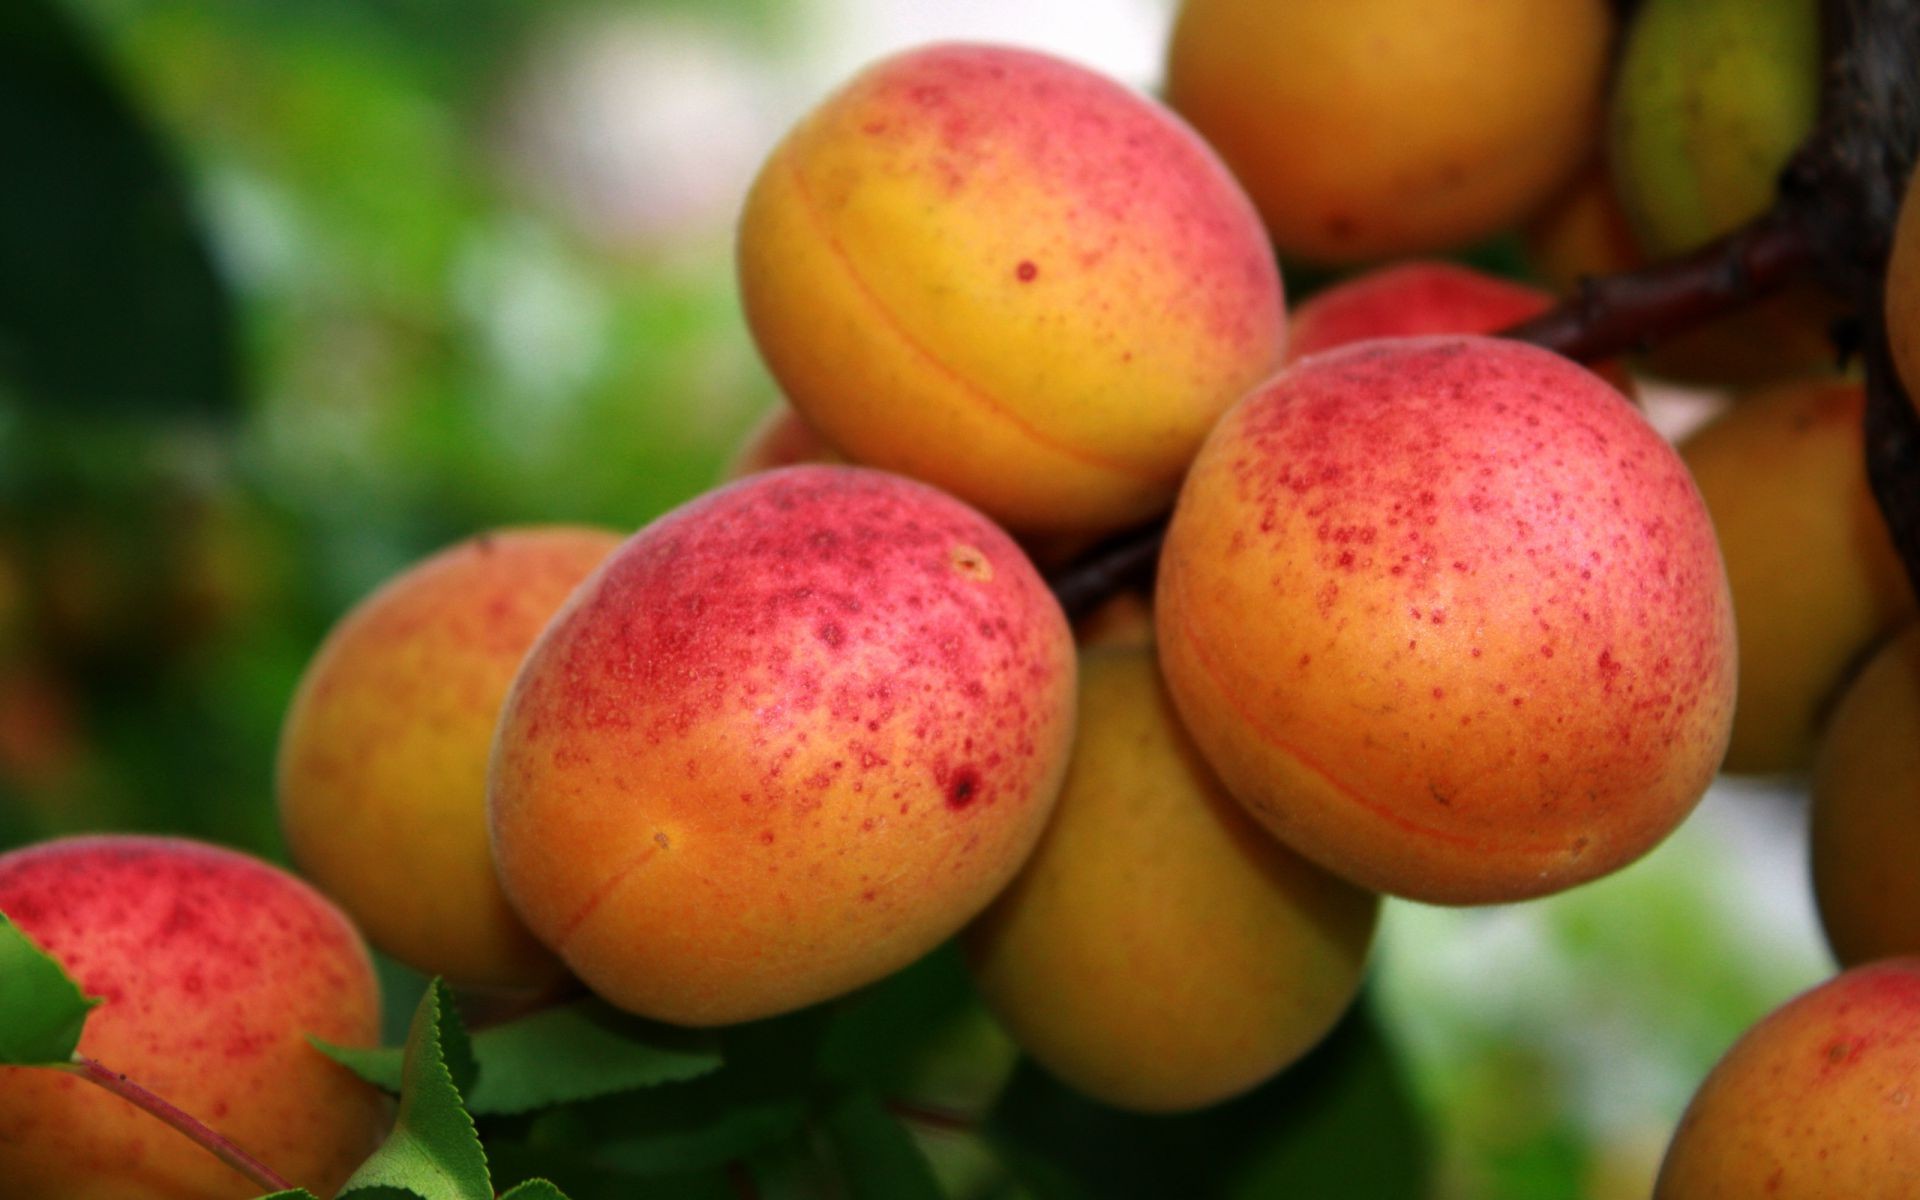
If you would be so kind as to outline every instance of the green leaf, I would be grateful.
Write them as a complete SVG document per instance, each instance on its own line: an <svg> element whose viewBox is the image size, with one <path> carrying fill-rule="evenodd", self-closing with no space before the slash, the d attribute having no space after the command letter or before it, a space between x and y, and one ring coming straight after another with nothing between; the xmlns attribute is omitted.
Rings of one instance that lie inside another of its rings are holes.
<svg viewBox="0 0 1920 1200"><path fill-rule="evenodd" d="M534 1121L527 1137L532 1148L548 1152L570 1152L600 1170L650 1178L722 1166L796 1134L807 1120L820 1042L832 1015L822 1006L771 1019L732 1027L721 1032L726 1067L701 1078L602 1098L547 1111Z"/></svg>
<svg viewBox="0 0 1920 1200"><path fill-rule="evenodd" d="M49 410L91 415L107 411L227 415L239 406L241 385L234 311L175 165L74 19L51 0L10 0L0 6L0 155L8 181L0 190L0 383L11 383L24 400Z"/></svg>
<svg viewBox="0 0 1920 1200"><path fill-rule="evenodd" d="M319 1200L314 1194L303 1188L296 1188L268 1194L258 1198L258 1200Z"/></svg>
<svg viewBox="0 0 1920 1200"><path fill-rule="evenodd" d="M903 1125L887 1112L875 1094L863 1091L850 1094L828 1110L824 1123L850 1200L943 1200L930 1164Z"/></svg>
<svg viewBox="0 0 1920 1200"><path fill-rule="evenodd" d="M474 1115L515 1114L646 1087L692 1079L716 1071L722 1062L717 1039L711 1033L678 1029L629 1016L596 999L587 999L543 1010L475 1034L470 1042L471 1086L460 1084ZM322 1050L369 1081L394 1092L398 1090L402 1053L399 1048L367 1049L318 1044Z"/></svg>
<svg viewBox="0 0 1920 1200"><path fill-rule="evenodd" d="M1409 1087L1365 1002L1357 1004L1318 1047L1289 1069L1242 1097L1193 1113L1154 1117L1124 1112L1088 1100L1024 1063L991 1115L989 1133L1010 1152L1005 1160L1034 1196L1153 1200L1170 1195L1200 1195L1243 1200L1284 1194L1290 1200L1420 1200L1431 1193L1431 1148Z"/></svg>
<svg viewBox="0 0 1920 1200"><path fill-rule="evenodd" d="M556 1185L544 1179L536 1179L524 1182L501 1196L500 1200L567 1200L564 1195Z"/></svg>
<svg viewBox="0 0 1920 1200"><path fill-rule="evenodd" d="M88 1012L102 1001L85 996L60 963L41 949L4 914L0 914L0 1064L16 1066L65 1065L73 1058Z"/></svg>
<svg viewBox="0 0 1920 1200"><path fill-rule="evenodd" d="M447 987L436 979L417 1010L405 1053L397 1124L385 1143L357 1170L338 1194L374 1200L388 1196L412 1196L424 1200L493 1200L484 1152L448 1066L446 1050L450 1030L459 1030ZM465 1037L456 1031L450 1036L457 1047Z"/></svg>

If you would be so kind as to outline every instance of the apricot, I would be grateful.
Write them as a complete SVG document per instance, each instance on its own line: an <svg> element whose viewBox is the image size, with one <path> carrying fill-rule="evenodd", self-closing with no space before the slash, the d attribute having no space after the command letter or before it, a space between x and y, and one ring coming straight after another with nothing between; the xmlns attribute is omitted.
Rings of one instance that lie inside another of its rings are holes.
<svg viewBox="0 0 1920 1200"><path fill-rule="evenodd" d="M1378 910L1378 898L1319 869L1275 841L1225 793L1183 731L1148 648L1131 647L1089 652L1082 657L1078 737L1058 806L1039 846L1017 879L966 934L970 958L981 995L1022 1048L1062 1081L1104 1103L1145 1112L1199 1108L1247 1090L1287 1066L1322 1039L1357 992Z"/></svg>
<svg viewBox="0 0 1920 1200"><path fill-rule="evenodd" d="M1920 1126L1912 1118L1913 1093L1920 1075L1920 960L1902 958L1854 968L1794 998L1745 1032L1711 1071L1689 1105L1668 1148L1655 1189L1655 1200L1708 1200L1765 1197L1769 1200L1904 1200L1920 1191Z"/></svg>
<svg viewBox="0 0 1920 1200"><path fill-rule="evenodd" d="M852 467L802 466L759 474L678 508L628 541L543 634L524 664L504 708L489 786L493 844L505 893L533 930L601 997L638 1014L691 1026L737 1022L797 1008L875 980L917 958L978 914L1024 861L1051 810L1072 741L1074 658L1065 615L1008 535L955 499L906 478Z"/></svg>
<svg viewBox="0 0 1920 1200"><path fill-rule="evenodd" d="M378 1143L389 1109L383 1096L308 1044L309 1034L339 1044L376 1045L380 1031L379 988L364 946L345 916L306 884L248 855L168 837L102 836L48 842L0 855L0 909L65 966L85 992L105 1000L89 1015L78 1050L193 1115L296 1184L330 1197ZM156 1117L76 1076L41 1069L0 1068L0 1190L9 1196L71 1200L204 1200L254 1196L258 1187Z"/></svg>
<svg viewBox="0 0 1920 1200"><path fill-rule="evenodd" d="M1278 365L1284 345L1284 303L1278 270L1255 211L1211 150L1176 118L1148 99L1078 66L1030 51L978 45L935 45L879 61L820 104L774 150L749 193L737 245L743 306L758 347L795 408L853 460L906 473L944 488L1020 533L1098 533L1141 521L1164 509L1208 427L1239 395Z"/></svg>
<svg viewBox="0 0 1920 1200"><path fill-rule="evenodd" d="M1611 386L1572 362L1525 344L1476 336L1361 342L1298 362L1230 411L1202 449L1174 512L1161 561L1155 620L1164 673L1189 731L1232 793L1281 839L1333 871L1372 889L1443 904L1515 900L1560 890L1622 866L1652 847L1692 809L1720 763L1732 711L1735 647L1726 581L1705 508L1678 457Z"/></svg>
<svg viewBox="0 0 1920 1200"><path fill-rule="evenodd" d="M1611 12L1602 0L1497 0L1439 8L1413 0L1303 0L1278 6L1264 0L1185 0L1173 31L1167 78L1169 102L1217 148L1253 197L1281 254L1332 264L1447 250L1496 232L1532 211L1575 172L1595 143L1612 32Z"/></svg>
<svg viewBox="0 0 1920 1200"><path fill-rule="evenodd" d="M1912 868L1920 853L1920 628L1913 627L1878 652L1847 689L1822 738L1813 774L1810 836L1813 889L1826 939L1837 961L1846 966L1895 955L1920 954L1920 878Z"/></svg>
<svg viewBox="0 0 1920 1200"><path fill-rule="evenodd" d="M1289 361L1355 341L1378 337L1473 333L1495 334L1551 308L1555 298L1548 292L1444 261L1417 261L1372 270L1325 289L1298 306L1292 318L1288 350Z"/></svg>
<svg viewBox="0 0 1920 1200"><path fill-rule="evenodd" d="M283 726L278 763L279 812L292 857L302 871L354 915L374 945L424 973L472 987L526 989L553 981L563 968L518 921L498 886L488 842L485 784L493 737L507 689L536 637L579 583L620 545L620 536L599 529L554 526L501 531L465 541L408 568L354 608L333 630L306 669Z"/></svg>
<svg viewBox="0 0 1920 1200"><path fill-rule="evenodd" d="M1741 669L1726 769L1751 772L1804 770L1812 764L1818 729L1849 669L1874 642L1914 612L1913 597L1866 479L1861 424L1864 396L1859 384L1831 378L1784 384L1743 398L1716 421L1696 432L1680 449L1713 518L1734 601Z"/></svg>
<svg viewBox="0 0 1920 1200"><path fill-rule="evenodd" d="M1557 303L1551 293L1445 261L1417 261L1369 271L1320 292L1297 309L1290 329L1289 360L1368 338L1433 334L1490 334L1502 332L1552 308ZM1633 395L1632 380L1615 360L1592 367L1626 395Z"/></svg>
<svg viewBox="0 0 1920 1200"><path fill-rule="evenodd" d="M1899 213L1887 269L1885 316L1891 351L1909 399L1920 404L1920 185L1920 166L1908 180Z"/></svg>

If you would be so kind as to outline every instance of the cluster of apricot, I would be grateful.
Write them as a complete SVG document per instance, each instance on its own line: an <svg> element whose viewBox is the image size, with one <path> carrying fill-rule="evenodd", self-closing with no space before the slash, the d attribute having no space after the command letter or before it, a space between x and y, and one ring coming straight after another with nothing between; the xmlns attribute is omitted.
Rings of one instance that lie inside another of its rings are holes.
<svg viewBox="0 0 1920 1200"><path fill-rule="evenodd" d="M1025 50L944 44L878 62L818 106L774 151L745 202L739 283L752 333L790 403L736 467L744 477L622 537L596 528L520 528L480 536L407 570L345 617L310 665L284 725L280 809L295 862L393 957L467 987L536 992L571 974L613 1005L673 1024L724 1025L793 1010L871 983L960 934L988 1005L1038 1062L1095 1098L1144 1111L1198 1107L1250 1088L1311 1048L1357 993L1381 894L1452 905L1527 900L1595 879L1642 856L1685 818L1720 766L1802 768L1848 666L1914 609L1859 474L1859 386L1823 376L1762 391L1677 453L1622 394L1628 377L1487 335L1551 306L1551 293L1424 261L1364 274L1288 314L1275 256L1345 264L1440 252L1528 218L1547 274L1610 269L1639 251L1668 252L1746 217L1811 114L1781 114L1776 161L1740 169L1671 158L1724 92L1771 102L1776 92L1685 68L1707 22L1730 23L1769 70L1810 4L1752 21L1739 3L1644 3L1608 100L1612 15L1602 0L1514 0L1430 9L1188 0L1173 40L1167 108L1079 67ZM290 944L329 948L287 976L317 984L287 1027L347 1042L369 1035L365 957L303 887L178 843L91 842L0 859L0 903L110 1000L103 939L152 944L164 988L227 996L227 956L168 957L223 904L249 922L247 967L273 971ZM1896 929L1870 924L1911 880L1859 872L1877 830L1919 827L1920 642L1870 668L1834 720L1822 788L1891 798L1864 822L1832 810L1829 911L1848 960L1919 948L1920 895ZM1920 1006L1920 966L1879 966L1775 1019L1789 1059L1827 1080L1907 1071L1920 1040L1861 996ZM1774 1129L1791 1097L1761 1050L1732 1058L1689 1116L1664 1195L1723 1195L1740 1128ZM1172 509L1155 587L1075 634L1038 568ZM21 1123L59 1120L59 1079L22 1114L0 1099L0 1178L34 1180L50 1144ZM282 1053L285 1039L179 1027L142 1037L158 1055ZM130 1196L164 1155L87 1114L91 1134L136 1149L105 1191ZM165 899L173 876L227 873L249 880L227 900ZM1919 235L1908 229L1895 320L1913 334ZM1811 1169L1782 1123L1763 1186ZM1617 183L1589 172L1609 103ZM328 1149L301 1181L336 1185L354 1156ZM362 1139L366 1110L343 1101L326 1124Z"/></svg>

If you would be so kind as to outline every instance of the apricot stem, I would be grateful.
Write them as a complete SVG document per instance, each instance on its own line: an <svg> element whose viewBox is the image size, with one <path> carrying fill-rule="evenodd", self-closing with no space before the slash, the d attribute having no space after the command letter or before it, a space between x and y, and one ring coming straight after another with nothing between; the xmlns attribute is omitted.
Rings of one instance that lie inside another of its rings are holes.
<svg viewBox="0 0 1920 1200"><path fill-rule="evenodd" d="M1651 343L1747 305L1809 272L1814 260L1814 241L1797 213L1778 205L1747 224L1684 255L1629 272L1582 279L1575 294L1559 306L1503 332L1503 336L1537 345L1585 363L1627 352L1646 349Z"/></svg>
<svg viewBox="0 0 1920 1200"><path fill-rule="evenodd" d="M76 1054L68 1070L137 1106L193 1140L266 1192L290 1191L294 1186L222 1135L195 1117L122 1074L87 1056Z"/></svg>

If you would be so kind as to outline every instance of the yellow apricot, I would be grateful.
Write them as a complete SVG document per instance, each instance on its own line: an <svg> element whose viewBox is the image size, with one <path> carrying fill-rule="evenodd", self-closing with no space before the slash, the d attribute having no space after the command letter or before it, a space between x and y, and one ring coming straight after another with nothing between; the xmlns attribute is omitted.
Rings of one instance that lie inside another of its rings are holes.
<svg viewBox="0 0 1920 1200"><path fill-rule="evenodd" d="M1378 897L1328 874L1285 848L1249 818L1218 783L1179 723L1148 648L1125 646L1083 654L1075 753L1053 818L1023 872L966 936L974 973L984 999L1026 1052L1069 1085L1105 1103L1142 1111L1175 1111L1205 1106L1251 1088L1293 1062L1326 1034L1357 992L1378 909Z"/></svg>
<svg viewBox="0 0 1920 1200"><path fill-rule="evenodd" d="M376 946L417 969L468 986L531 989L561 975L561 965L523 927L502 896L489 852L485 778L502 701L525 653L568 595L620 544L619 535L596 529L558 526L508 530L470 539L412 566L358 605L334 629L307 668L283 726L278 768L280 816L290 851L302 871L354 915Z"/></svg>
<svg viewBox="0 0 1920 1200"><path fill-rule="evenodd" d="M1813 888L1827 939L1837 961L1847 966L1898 954L1920 954L1920 875L1913 866L1920 858L1920 629L1911 628L1873 658L1846 691L1822 739L1815 766L1811 810L1811 849Z"/></svg>
<svg viewBox="0 0 1920 1200"><path fill-rule="evenodd" d="M1283 296L1271 249L1249 202L1208 146L1162 107L1087 70L1037 53L991 46L935 45L874 64L810 113L770 156L748 197L739 232L739 279L748 322L769 367L800 414L853 460L911 475L944 488L1020 533L1098 533L1142 520L1168 505L1189 459L1217 415L1280 361L1284 340Z"/></svg>
<svg viewBox="0 0 1920 1200"><path fill-rule="evenodd" d="M1598 0L1481 0L1468 4L1431 5L1420 0L1185 0L1174 28L1168 68L1168 99L1220 152L1252 195L1281 254L1324 262L1353 262L1449 249L1490 234L1524 217L1575 171L1595 143L1612 27L1608 6Z"/></svg>
<svg viewBox="0 0 1920 1200"><path fill-rule="evenodd" d="M1865 478L1861 425L1864 397L1859 384L1831 379L1783 384L1744 398L1685 442L1680 450L1711 513L1733 597L1741 669L1726 769L1747 772L1803 770L1812 764L1819 726L1849 668L1873 642L1913 612L1914 601Z"/></svg>

